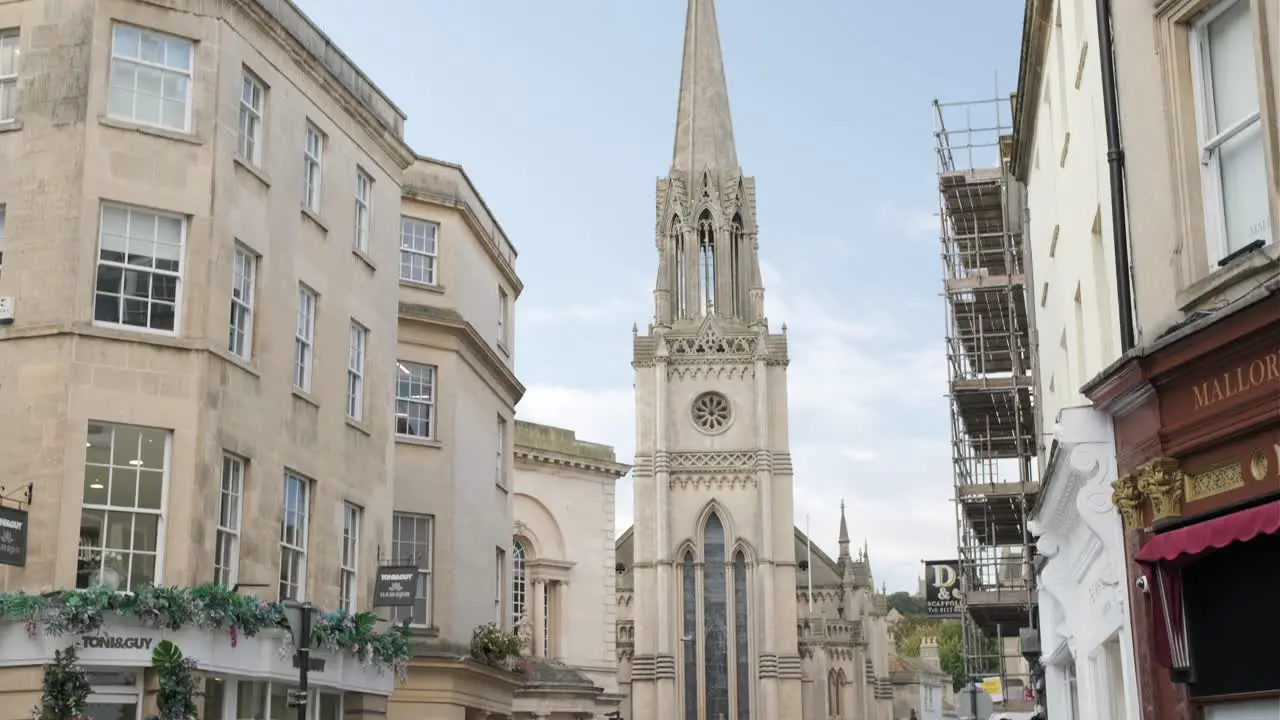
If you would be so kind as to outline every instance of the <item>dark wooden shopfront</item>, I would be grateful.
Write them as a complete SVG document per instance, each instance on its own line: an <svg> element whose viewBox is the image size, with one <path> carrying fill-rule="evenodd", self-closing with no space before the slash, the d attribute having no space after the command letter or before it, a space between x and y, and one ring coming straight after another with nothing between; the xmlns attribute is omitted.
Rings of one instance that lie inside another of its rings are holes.
<svg viewBox="0 0 1280 720"><path fill-rule="evenodd" d="M1083 389L1095 406L1114 417L1118 472L1112 499L1124 519L1137 674L1144 720L1199 720L1203 717L1233 717L1246 710L1240 701L1274 702L1280 718L1280 556L1280 294L1274 293L1247 306L1187 327L1153 344L1149 352L1118 363Z"/></svg>

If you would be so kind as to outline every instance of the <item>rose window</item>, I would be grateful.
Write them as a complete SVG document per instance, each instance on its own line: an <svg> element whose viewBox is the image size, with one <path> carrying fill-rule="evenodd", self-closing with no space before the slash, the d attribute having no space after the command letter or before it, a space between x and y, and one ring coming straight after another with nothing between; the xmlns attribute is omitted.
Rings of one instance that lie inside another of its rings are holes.
<svg viewBox="0 0 1280 720"><path fill-rule="evenodd" d="M718 392L707 392L700 395L694 400L691 410L692 418L696 426L705 432L713 433L722 431L728 426L731 415L731 410L728 398Z"/></svg>

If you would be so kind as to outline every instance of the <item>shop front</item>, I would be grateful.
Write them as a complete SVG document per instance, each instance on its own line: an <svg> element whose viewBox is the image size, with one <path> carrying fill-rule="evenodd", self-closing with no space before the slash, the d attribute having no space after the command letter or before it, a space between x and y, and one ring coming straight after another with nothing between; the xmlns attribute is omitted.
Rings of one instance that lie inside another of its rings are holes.
<svg viewBox="0 0 1280 720"><path fill-rule="evenodd" d="M194 696L194 712L200 720L294 720L299 717L300 663L293 636L277 604L259 603L257 616L241 607L224 616L204 614L197 602L178 613L162 614L144 602L123 599L143 611L139 615L94 608L94 591L75 591L33 612L21 612L21 602L39 602L40 597L0 595L0 610L9 609L0 620L0 720L30 720L33 710L51 705L49 676L82 676L89 684L83 714L95 720L143 720L160 714L161 697L176 690ZM405 655L389 633L372 632L359 617L328 614L317 617L308 666L305 716L311 720L340 720L385 714L387 702ZM165 662L165 652L193 661L184 673Z"/></svg>
<svg viewBox="0 0 1280 720"><path fill-rule="evenodd" d="M1111 499L1123 518L1134 647L1143 718L1194 720L1273 720L1280 716L1280 664L1274 661L1274 648L1280 647L1280 613L1275 612L1275 598L1280 595L1280 573L1273 572L1280 554L1280 295L1273 293L1243 308L1228 308L1159 339L1140 356L1127 358L1084 389L1097 408L1113 415L1118 473Z"/></svg>

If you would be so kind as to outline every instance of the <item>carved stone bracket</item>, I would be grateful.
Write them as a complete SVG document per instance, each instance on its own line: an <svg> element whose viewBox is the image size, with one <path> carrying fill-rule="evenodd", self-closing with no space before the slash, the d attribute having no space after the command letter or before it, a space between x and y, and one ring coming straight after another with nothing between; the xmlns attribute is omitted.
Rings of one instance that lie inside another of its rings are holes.
<svg viewBox="0 0 1280 720"><path fill-rule="evenodd" d="M1150 502L1153 515L1152 519L1153 523L1163 519L1181 517L1184 497L1185 474L1180 470L1178 460L1170 458L1161 458L1149 462L1138 469L1138 491L1147 497Z"/></svg>
<svg viewBox="0 0 1280 720"><path fill-rule="evenodd" d="M1149 504L1152 522L1181 517L1186 493L1187 476L1180 468L1179 460L1171 458L1158 458L1141 466L1132 474L1120 478L1113 483L1112 502L1120 512L1127 528L1144 528L1143 505Z"/></svg>
<svg viewBox="0 0 1280 720"><path fill-rule="evenodd" d="M1127 528L1137 528L1142 526L1141 507L1142 497L1139 492L1136 479L1131 475L1124 475L1111 484L1113 489L1112 501L1120 513Z"/></svg>

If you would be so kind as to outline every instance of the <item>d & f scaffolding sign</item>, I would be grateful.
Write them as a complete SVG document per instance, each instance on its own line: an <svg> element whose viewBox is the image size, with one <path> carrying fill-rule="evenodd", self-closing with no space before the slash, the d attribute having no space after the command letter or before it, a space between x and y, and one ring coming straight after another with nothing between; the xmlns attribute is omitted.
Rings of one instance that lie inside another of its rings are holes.
<svg viewBox="0 0 1280 720"><path fill-rule="evenodd" d="M959 573L959 561L925 561L925 597L928 616L932 618L955 618L961 615L960 600Z"/></svg>

